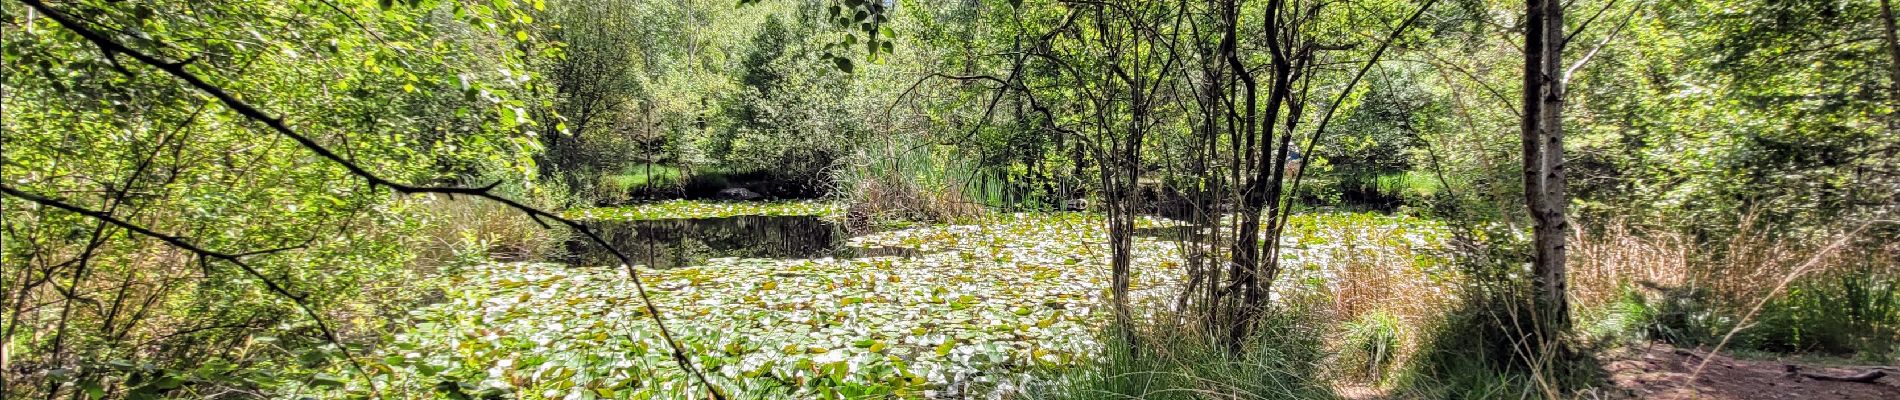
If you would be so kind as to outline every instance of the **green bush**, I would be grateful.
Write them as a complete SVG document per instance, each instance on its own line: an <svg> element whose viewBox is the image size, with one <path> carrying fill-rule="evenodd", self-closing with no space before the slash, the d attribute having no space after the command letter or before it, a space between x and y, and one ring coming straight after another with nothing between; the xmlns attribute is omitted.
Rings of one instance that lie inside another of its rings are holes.
<svg viewBox="0 0 1900 400"><path fill-rule="evenodd" d="M1735 330L1746 310L1720 306L1706 290L1683 289L1674 291L1657 307L1657 322L1649 331L1652 338L1682 345L1714 345L1732 330L1736 331L1727 346L1734 349L1843 355L1856 355L1876 361L1890 357L1896 343L1900 343L1900 290L1895 289L1900 282L1892 278L1868 274L1844 274L1795 282L1786 292L1767 301L1746 327Z"/></svg>
<svg viewBox="0 0 1900 400"><path fill-rule="evenodd" d="M1323 326L1313 315L1299 310L1281 309L1267 312L1257 323L1255 336L1246 343L1238 354L1231 352L1214 337L1174 325L1163 326L1169 318L1156 318L1148 325L1137 327L1132 344L1125 337L1105 331L1101 336L1106 350L1095 363L1064 371L1053 377L1049 386L1032 388L1030 398L1059 399L1137 398L1144 399L1191 399L1214 398L1253 399L1337 399L1328 384L1315 376L1325 351L1316 327Z"/></svg>
<svg viewBox="0 0 1900 400"><path fill-rule="evenodd" d="M1519 284L1501 283L1469 288L1461 306L1447 312L1442 319L1426 326L1420 347L1407 366L1395 377L1396 391L1407 397L1445 399L1547 398L1560 397L1562 393L1593 385L1602 371L1589 356L1564 349L1539 349L1526 347L1536 329L1531 304Z"/></svg>
<svg viewBox="0 0 1900 400"><path fill-rule="evenodd" d="M901 140L870 151L862 151L846 159L832 174L836 186L850 204L852 217L884 221L901 220L946 222L982 214L981 202L992 191L976 189L981 176L973 162L947 154L939 154L930 146L919 147Z"/></svg>
<svg viewBox="0 0 1900 400"><path fill-rule="evenodd" d="M1892 273L1880 249L1860 249L1827 259L1779 291L1738 281L1722 287L1723 279L1734 280L1735 268L1756 268L1752 264L1710 269L1705 278L1675 286L1646 288L1655 294L1652 300L1632 288L1624 288L1623 298L1607 306L1605 310L1584 310L1587 316L1594 313L1593 334L1630 334L1685 346L1713 346L1734 332L1725 346L1730 349L1854 356L1886 362L1900 340L1900 277Z"/></svg>
<svg viewBox="0 0 1900 400"><path fill-rule="evenodd" d="M1376 383L1384 378L1387 370L1392 364L1399 349L1401 334L1401 323L1395 316L1383 311L1373 311L1344 324L1345 335L1340 352L1340 365L1348 376L1366 379Z"/></svg>
<svg viewBox="0 0 1900 400"><path fill-rule="evenodd" d="M1641 290L1627 283L1618 288L1619 294L1616 300L1598 309L1576 309L1578 325L1587 338L1603 343L1617 343L1631 340L1648 338L1657 329L1658 311Z"/></svg>

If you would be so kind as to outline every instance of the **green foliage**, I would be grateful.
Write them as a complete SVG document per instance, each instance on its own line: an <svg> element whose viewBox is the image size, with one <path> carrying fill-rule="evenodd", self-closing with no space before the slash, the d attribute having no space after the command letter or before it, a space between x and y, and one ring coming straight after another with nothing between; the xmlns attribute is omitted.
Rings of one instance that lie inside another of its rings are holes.
<svg viewBox="0 0 1900 400"><path fill-rule="evenodd" d="M1339 365L1346 370L1347 375L1368 379L1374 382L1380 381L1395 359L1399 350L1402 326L1396 317L1383 311L1373 311L1345 324L1345 338L1341 348Z"/></svg>
<svg viewBox="0 0 1900 400"><path fill-rule="evenodd" d="M1098 334L1108 349L1092 362L1056 373L1046 387L1035 387L1030 393L1033 398L1064 399L1133 398L1154 399L1203 399L1211 396L1244 399L1337 399L1329 386L1314 374L1325 350L1314 327L1323 325L1297 309L1276 309L1257 321L1256 336L1245 343L1239 352L1232 351L1215 337L1174 326L1149 326L1132 336L1114 334L1106 331Z"/></svg>
<svg viewBox="0 0 1900 400"><path fill-rule="evenodd" d="M852 78L811 59L817 28L806 23L812 10L806 7L794 10L792 19L771 13L757 30L735 69L738 90L724 94L722 108L729 111L714 122L714 133L701 141L709 156L729 170L772 171L782 176L814 179L856 140L857 123L848 116L844 96L851 88Z"/></svg>
<svg viewBox="0 0 1900 400"><path fill-rule="evenodd" d="M1442 318L1423 327L1425 340L1405 367L1392 377L1396 393L1415 398L1467 399L1489 399L1505 397L1548 398L1594 385L1602 371L1590 354L1568 354L1571 350L1526 347L1535 342L1526 337L1536 331L1530 302L1523 297L1528 290L1509 288L1516 285L1476 285L1467 291L1460 307L1445 311Z"/></svg>
<svg viewBox="0 0 1900 400"><path fill-rule="evenodd" d="M1722 235L1738 221L1738 209L1760 210L1762 220L1791 228L1818 226L1867 212L1869 204L1890 203L1895 182L1890 175L1865 175L1868 169L1892 168L1895 159L1881 151L1896 145L1889 70L1896 61L1886 54L1886 43L1856 33L1880 31L1875 2L1762 1L1758 2L1675 1L1638 10L1627 24L1628 45L1606 46L1587 71L1579 74L1572 91L1586 98L1575 117L1579 159L1574 161L1578 196L1589 201L1583 211L1589 214L1643 212Z"/></svg>
<svg viewBox="0 0 1900 400"><path fill-rule="evenodd" d="M10 370L4 392L25 397L74 395L196 398L229 391L269 391L301 382L323 384L350 377L310 373L332 365L397 324L409 308L425 300L434 275L416 259L428 221L413 203L399 201L284 137L277 136L161 71L122 54L114 57L36 9L10 2L0 7L0 45L6 56L0 126L5 148L0 168L6 187L106 212L137 225L213 251L243 254L257 276L227 263L198 257L139 234L12 197L0 199L5 270L4 340ZM373 173L401 182L438 182L482 170L515 182L530 178L540 125L520 117L537 106L527 60L550 56L537 42L512 35L530 23L536 3L504 1L478 3L421 1L383 7L371 2L82 2L51 4L52 11L75 16L110 40L166 60L189 60L184 70L270 113ZM331 344L287 298L265 289L264 279L283 287L317 310L346 343Z"/></svg>

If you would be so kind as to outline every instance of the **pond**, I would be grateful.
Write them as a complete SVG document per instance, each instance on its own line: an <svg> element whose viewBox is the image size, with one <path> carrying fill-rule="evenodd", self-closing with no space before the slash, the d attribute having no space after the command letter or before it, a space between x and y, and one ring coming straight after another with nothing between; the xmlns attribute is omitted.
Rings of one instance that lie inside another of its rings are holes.
<svg viewBox="0 0 1900 400"><path fill-rule="evenodd" d="M650 268L666 269L705 264L712 259L727 258L798 259L833 257L842 258L885 256L911 256L917 251L894 247L853 247L845 242L853 235L839 223L816 215L738 215L706 218L676 218L594 222L592 226L602 238L624 252L638 265ZM567 245L569 257L562 261L575 266L614 266L620 263L612 253L584 238L578 238Z"/></svg>
<svg viewBox="0 0 1900 400"><path fill-rule="evenodd" d="M976 386L1031 382L1036 372L1075 367L1100 356L1095 333L1104 320L1102 288L1109 281L1107 240L1101 215L1082 213L998 213L963 224L914 226L874 232L849 232L836 222L843 207L821 203L728 203L672 202L608 209L578 210L567 215L589 221L634 258L649 299L643 299L624 273L598 251L581 251L567 264L498 263L473 266L459 272L443 303L415 310L413 328L393 338L370 357L393 366L391 390L425 397L444 380L533 399L682 398L698 394L673 361L653 322L656 311L711 381L746 398L875 397L917 398L963 383ZM1353 254L1371 253L1407 257L1440 241L1435 223L1362 214L1296 215L1289 227L1289 266L1285 285L1313 280L1321 291L1336 273L1313 268ZM1184 277L1178 245L1165 237L1181 234L1177 222L1142 217L1137 223L1130 297L1141 304L1172 299Z"/></svg>

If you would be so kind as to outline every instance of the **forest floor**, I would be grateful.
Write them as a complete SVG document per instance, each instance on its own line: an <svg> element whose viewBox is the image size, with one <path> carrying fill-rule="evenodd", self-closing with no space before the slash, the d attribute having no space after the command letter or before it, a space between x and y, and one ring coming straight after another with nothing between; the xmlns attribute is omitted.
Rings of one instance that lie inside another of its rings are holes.
<svg viewBox="0 0 1900 400"><path fill-rule="evenodd" d="M1900 399L1900 368L1889 366L1857 366L1849 359L1802 357L1745 355L1739 358L1721 354L1708 356L1706 351L1685 349L1661 343L1617 349L1599 355L1607 379L1603 386L1577 394L1576 399L1712 400L1772 400L1795 399L1880 400ZM1335 388L1342 398L1354 400L1382 400L1403 399L1409 397L1361 385L1347 385ZM1887 375L1871 382L1845 382L1813 379L1799 374L1814 374L1838 377L1847 377L1876 370L1882 371ZM1691 384L1691 376L1706 356L1713 358ZM1789 366L1795 367L1799 373L1789 373Z"/></svg>
<svg viewBox="0 0 1900 400"><path fill-rule="evenodd" d="M1603 361L1609 380L1607 398L1682 400L1861 399L1900 399L1900 377L1892 375L1900 372L1888 366L1885 377L1867 383L1818 380L1789 372L1791 365L1801 373L1834 376L1849 376L1871 371L1871 367L1854 367L1844 360L1736 358L1720 354L1710 356L1704 351L1678 348L1659 343L1630 349L1606 356ZM1709 360L1707 368L1691 382L1690 376L1706 356Z"/></svg>

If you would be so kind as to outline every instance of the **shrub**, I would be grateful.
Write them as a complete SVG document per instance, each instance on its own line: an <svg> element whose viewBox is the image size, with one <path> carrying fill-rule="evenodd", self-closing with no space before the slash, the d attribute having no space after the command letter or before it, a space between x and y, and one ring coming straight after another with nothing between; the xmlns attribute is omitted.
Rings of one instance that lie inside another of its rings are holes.
<svg viewBox="0 0 1900 400"><path fill-rule="evenodd" d="M1344 324L1345 335L1340 351L1340 366L1347 376L1364 379L1376 383L1383 379L1388 368L1392 363L1400 349L1401 323L1397 318L1383 311L1374 311Z"/></svg>
<svg viewBox="0 0 1900 400"><path fill-rule="evenodd" d="M1134 328L1134 335L1124 336L1105 331L1101 335L1106 351L1093 364L1081 366L1055 375L1046 386L1032 387L1029 398L1062 399L1134 398L1147 399L1190 399L1213 398L1246 399L1336 399L1328 385L1315 375L1324 352L1316 315L1302 310L1282 308L1264 313L1255 330L1255 335L1237 352L1231 351L1216 338L1221 334L1189 329L1162 321L1177 321L1167 317L1156 317Z"/></svg>
<svg viewBox="0 0 1900 400"><path fill-rule="evenodd" d="M415 211L421 221L421 230L410 245L417 253L418 267L450 267L492 261L526 261L551 259L559 255L572 233L560 226L545 227L520 211L499 203L482 199L433 195L409 198L407 202ZM555 210L580 202L570 196L565 186L554 181L538 184L504 180L493 189L499 194L545 210ZM483 174L464 180L478 184L497 181L492 174Z"/></svg>
<svg viewBox="0 0 1900 400"><path fill-rule="evenodd" d="M889 221L900 220L947 222L981 215L985 208L974 198L981 194L971 189L980 177L973 162L945 155L934 154L931 147L916 147L900 141L887 143L881 148L855 154L836 168L833 173L834 180L850 205L849 213L853 219Z"/></svg>
<svg viewBox="0 0 1900 400"><path fill-rule="evenodd" d="M1420 348L1396 378L1396 392L1407 398L1467 399L1523 398L1562 398L1568 393L1593 384L1602 371L1587 354L1573 352L1563 347L1550 348L1532 347L1536 319L1522 284L1475 285L1467 290L1466 300L1461 306L1446 313L1443 318L1427 325Z"/></svg>
<svg viewBox="0 0 1900 400"><path fill-rule="evenodd" d="M1617 300L1603 307L1584 308L1575 310L1580 330L1587 340L1607 344L1616 344L1627 340L1647 337L1658 325L1658 310L1650 302L1648 296L1634 285L1625 284L1620 291L1621 295Z"/></svg>
<svg viewBox="0 0 1900 400"><path fill-rule="evenodd" d="M1862 231L1851 237L1835 236L1846 245L1832 250L1817 237L1774 231L1745 217L1743 223L1719 238L1697 241L1693 235L1669 230L1637 229L1619 222L1576 235L1572 270L1579 312L1603 327L1598 334L1614 331L1687 345L1713 345L1734 330L1729 346L1741 349L1887 357L1900 337L1900 262L1896 262L1895 245L1879 239L1879 232ZM1789 285L1777 293L1772 283L1791 278ZM1762 307L1750 320L1743 320L1758 302Z"/></svg>

